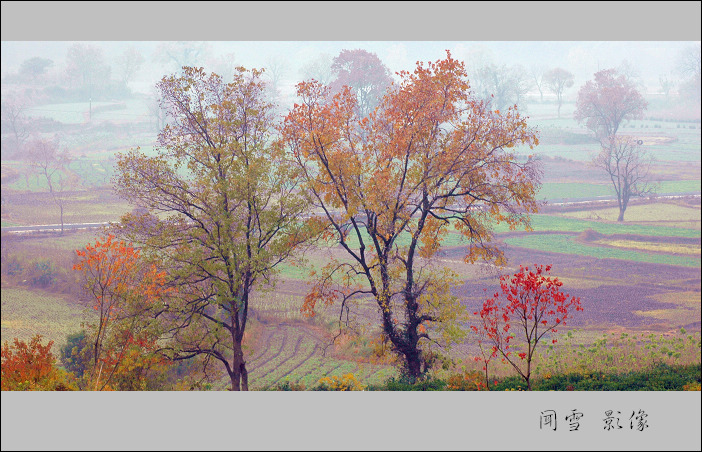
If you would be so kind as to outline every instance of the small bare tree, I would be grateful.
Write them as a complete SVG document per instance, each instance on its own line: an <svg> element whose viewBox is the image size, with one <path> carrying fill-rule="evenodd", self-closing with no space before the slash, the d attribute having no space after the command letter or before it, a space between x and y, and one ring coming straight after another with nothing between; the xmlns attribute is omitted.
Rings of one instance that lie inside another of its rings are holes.
<svg viewBox="0 0 702 452"><path fill-rule="evenodd" d="M665 96L666 103L670 100L670 95L671 91L675 85L675 81L671 78L666 75L659 75L659 82L661 89L661 91Z"/></svg>
<svg viewBox="0 0 702 452"><path fill-rule="evenodd" d="M165 127L167 119L167 111L163 104L163 100L159 92L154 89L149 97L145 101L149 114L150 119L154 120L156 132L160 133L163 128Z"/></svg>
<svg viewBox="0 0 702 452"><path fill-rule="evenodd" d="M330 84L334 78L334 74L332 70L333 57L327 53L323 53L311 60L301 68L300 73L304 81L313 79L318 81L325 86Z"/></svg>
<svg viewBox="0 0 702 452"><path fill-rule="evenodd" d="M121 53L116 62L121 76L121 80L125 86L133 79L136 73L140 70L143 65L145 60L143 56L135 46L129 46L125 51Z"/></svg>
<svg viewBox="0 0 702 452"><path fill-rule="evenodd" d="M1 109L2 129L3 134L9 132L10 138L9 143L4 143L3 148L6 144L10 144L7 155L14 155L20 158L25 142L30 134L29 121L25 113L32 103L30 98L19 92L9 92L2 95Z"/></svg>
<svg viewBox="0 0 702 452"><path fill-rule="evenodd" d="M558 118L560 118L560 114L562 103L564 90L574 85L574 75L570 72L561 68L554 68L546 73L543 78L544 84L557 96L558 106Z"/></svg>
<svg viewBox="0 0 702 452"><path fill-rule="evenodd" d="M684 49L678 56L677 70L685 79L680 87L681 95L686 99L699 102L701 95L701 75L702 70L701 57L701 48L699 43Z"/></svg>
<svg viewBox="0 0 702 452"><path fill-rule="evenodd" d="M619 210L618 222L622 222L631 197L640 197L654 193L654 189L649 176L652 159L641 146L640 140L625 136L621 137L612 136L608 146L604 146L600 154L596 156L593 162L597 167L606 171L613 185L617 198Z"/></svg>
<svg viewBox="0 0 702 452"><path fill-rule="evenodd" d="M534 84L538 90L540 94L540 102L543 103L543 92L545 87L544 82L544 76L547 72L547 69L542 65L536 65L531 67L530 74L533 80Z"/></svg>
<svg viewBox="0 0 702 452"><path fill-rule="evenodd" d="M68 166L71 160L66 150L60 149L58 140L36 139L29 144L29 155L31 159L31 165L39 177L46 181L51 197L60 210L61 234L64 232L64 209L66 202L66 192L76 185L76 177L69 171Z"/></svg>

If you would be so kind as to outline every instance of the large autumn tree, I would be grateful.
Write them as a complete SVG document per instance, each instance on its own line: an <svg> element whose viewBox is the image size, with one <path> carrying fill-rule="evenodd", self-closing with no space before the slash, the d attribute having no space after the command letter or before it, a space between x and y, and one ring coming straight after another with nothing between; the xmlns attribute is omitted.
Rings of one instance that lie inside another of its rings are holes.
<svg viewBox="0 0 702 452"><path fill-rule="evenodd" d="M300 217L308 202L298 188L300 170L287 163L279 149L272 145L272 106L265 101L265 88L260 71L238 68L232 83L225 83L217 74L206 74L203 69L185 67L180 75L165 76L157 87L170 121L160 133L154 156L134 150L118 157L116 187L121 196L148 210L150 214L125 216L119 233L126 236L145 252L157 255L172 279L170 284L175 290L162 317L169 346L163 351L178 360L199 356L226 369L233 390L248 389L248 377L243 344L253 290L269 286L279 264L292 256L293 251L310 236Z"/></svg>
<svg viewBox="0 0 702 452"><path fill-rule="evenodd" d="M382 335L403 363L404 371L413 380L421 378L427 367L427 347L432 343L448 344L462 337L465 310L450 290L455 279L449 271L430 265L448 234L458 231L467 243L466 262L483 259L500 263L505 259L499 249L490 243L495 222L505 222L512 228L531 225L529 214L537 211L536 193L541 175L534 162L516 159L514 148L538 144L537 135L514 108L497 113L471 95L464 65L447 54L446 59L425 65L418 63L414 73L401 72L402 84L384 96L379 107L365 119L358 116L357 99L349 88L330 98L328 89L313 81L298 84L300 100L285 119L282 135L305 177L315 206L324 212L323 221L349 259L329 263L305 300L303 311L312 314L317 304L340 301L343 310L360 297L370 297L377 306Z"/></svg>

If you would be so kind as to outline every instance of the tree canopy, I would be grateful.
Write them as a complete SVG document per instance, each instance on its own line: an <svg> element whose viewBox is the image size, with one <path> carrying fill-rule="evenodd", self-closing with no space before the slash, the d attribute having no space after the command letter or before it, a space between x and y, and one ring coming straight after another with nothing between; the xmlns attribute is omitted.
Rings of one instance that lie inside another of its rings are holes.
<svg viewBox="0 0 702 452"><path fill-rule="evenodd" d="M622 122L628 120L640 118L648 105L634 83L624 75L619 73L613 68L595 73L594 80L587 81L580 89L577 96L574 118L580 123L584 123L587 128L594 132L596 136L601 142L606 143L615 136Z"/></svg>
<svg viewBox="0 0 702 452"><path fill-rule="evenodd" d="M377 55L362 49L350 50L344 49L338 56L333 59L331 69L335 79L331 82L332 92L339 92L347 85L357 97L356 106L361 117L366 116L375 109L386 90L393 82L389 69L385 66Z"/></svg>
<svg viewBox="0 0 702 452"><path fill-rule="evenodd" d="M123 197L148 210L149 214L124 216L120 231L147 253L158 257L170 276L170 284L177 291L162 317L169 344L166 351L173 359L186 359L200 355L210 362L219 362L228 372L233 390L248 389L248 375L242 344L249 314L250 296L254 288L264 288L272 283L278 264L291 257L297 247L311 236L300 217L308 202L299 188L299 170L287 163L281 150L273 145L271 105L265 102L265 88L260 71L238 68L233 81L225 84L217 74L207 74L201 69L185 67L182 74L165 77L158 85L163 105L172 121L161 131L155 157L133 150L119 157L116 182L117 190Z"/></svg>
<svg viewBox="0 0 702 452"><path fill-rule="evenodd" d="M337 241L351 259L332 262L325 268L302 308L311 315L318 304L339 301L345 310L359 297L371 297L377 305L382 335L404 363L405 370L412 379L420 378L427 365L426 347L438 341L447 345L463 336L461 324L466 312L450 290L454 279L450 271L430 265L448 234L460 233L468 247L465 258L469 263L481 258L499 263L504 262L501 251L490 243L494 222L506 222L512 228L531 225L529 214L537 211L536 193L541 173L534 160L520 161L513 152L515 147L538 145L536 133L514 107L498 113L471 95L464 65L447 54L446 59L425 65L418 63L414 73L401 72L402 83L384 96L378 108L366 118L359 117L356 98L348 87L331 98L327 88L313 81L298 84L300 100L285 119L282 136L302 171L315 206L323 211L328 236Z"/></svg>

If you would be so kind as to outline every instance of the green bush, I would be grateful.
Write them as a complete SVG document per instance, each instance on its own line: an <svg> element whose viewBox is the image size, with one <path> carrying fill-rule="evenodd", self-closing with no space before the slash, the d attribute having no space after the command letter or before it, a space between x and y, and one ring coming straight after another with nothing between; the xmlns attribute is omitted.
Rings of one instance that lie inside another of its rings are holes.
<svg viewBox="0 0 702 452"><path fill-rule="evenodd" d="M35 263L33 269L30 273L29 278L28 277L31 286L44 288L49 287L55 278L55 269L51 261L47 260L41 260L36 262Z"/></svg>
<svg viewBox="0 0 702 452"><path fill-rule="evenodd" d="M554 390L569 390L592 391L682 391L687 384L701 381L701 364L695 364L682 366L678 365L659 364L648 370L622 373L585 372L554 375L549 378L542 378L534 382L533 389L545 391Z"/></svg>
<svg viewBox="0 0 702 452"><path fill-rule="evenodd" d="M301 383L292 383L286 380L282 382L279 382L274 386L267 389L267 390L278 391L305 391L305 385Z"/></svg>
<svg viewBox="0 0 702 452"><path fill-rule="evenodd" d="M87 368L89 359L88 355L85 351L88 345L87 343L86 330L81 330L83 331L67 335L67 342L60 350L60 358L63 365L66 370L73 373L76 377L81 378Z"/></svg>
<svg viewBox="0 0 702 452"><path fill-rule="evenodd" d="M594 372L584 371L550 375L532 381L532 390L537 391L668 391L700 390L702 368L700 364L684 365L659 364L647 370L618 373ZM381 391L433 391L456 390L455 386L441 379L429 379L412 384L400 378L392 378L380 385L370 385L366 390ZM496 379L496 384L489 386L491 391L527 391L526 383L520 376L511 376L506 378Z"/></svg>
<svg viewBox="0 0 702 452"><path fill-rule="evenodd" d="M315 391L360 391L365 390L365 386L362 385L353 374L349 373L340 377L336 376L320 378L318 385L311 390Z"/></svg>
<svg viewBox="0 0 702 452"><path fill-rule="evenodd" d="M14 276L18 275L22 273L23 269L22 265L19 259L14 255L10 256L2 262L2 273L9 276Z"/></svg>
<svg viewBox="0 0 702 452"><path fill-rule="evenodd" d="M373 391L441 391L446 390L447 382L440 379L434 379L432 378L416 382L414 384L409 382L406 378L400 378L392 377L383 384L381 385L369 385L366 390Z"/></svg>

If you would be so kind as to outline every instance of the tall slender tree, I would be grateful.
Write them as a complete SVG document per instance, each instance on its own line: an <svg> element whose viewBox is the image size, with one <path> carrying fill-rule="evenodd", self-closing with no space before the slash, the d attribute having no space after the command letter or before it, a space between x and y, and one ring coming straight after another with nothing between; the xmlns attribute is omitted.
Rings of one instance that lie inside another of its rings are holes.
<svg viewBox="0 0 702 452"><path fill-rule="evenodd" d="M163 315L165 338L170 341L163 351L177 361L200 356L225 368L233 390L248 390L248 373L243 345L248 320L252 292L270 285L281 262L291 258L295 249L309 239L310 233L301 220L301 214L307 207L307 200L299 188L299 170L287 163L281 150L273 145L271 105L265 101L265 88L260 71L238 68L233 81L225 84L217 74L206 74L203 69L185 67L182 74L164 77L158 85L164 107L172 121L160 133L156 156L148 156L135 149L118 157L116 189L121 195L148 210L149 214L124 216L119 234L126 236L146 253L157 254L171 278L170 284L177 290Z"/></svg>
<svg viewBox="0 0 702 452"><path fill-rule="evenodd" d="M64 212L67 201L67 192L78 184L78 178L69 168L71 158L67 150L61 148L58 141L55 137L54 139L37 139L32 141L28 146L28 157L30 161L30 165L41 180L43 180L47 185L49 193L53 201L59 208L60 212L61 234L64 234Z"/></svg>

